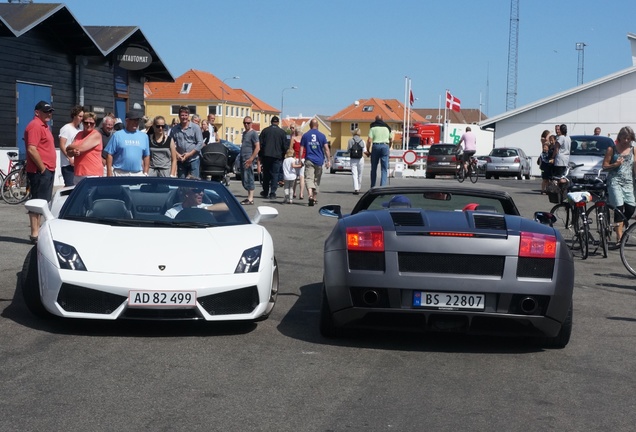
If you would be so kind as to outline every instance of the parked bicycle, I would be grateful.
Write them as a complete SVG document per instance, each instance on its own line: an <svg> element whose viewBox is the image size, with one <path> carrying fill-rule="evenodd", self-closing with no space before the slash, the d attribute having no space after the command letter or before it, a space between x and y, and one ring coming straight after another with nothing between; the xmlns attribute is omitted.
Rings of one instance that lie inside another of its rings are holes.
<svg viewBox="0 0 636 432"><path fill-rule="evenodd" d="M574 184L569 176L570 170L578 165L567 166L564 176L554 177L550 180L556 182L561 190L560 195L564 201L554 206L550 212L555 216L556 220L553 224L554 228L558 230L574 254L580 256L581 259L586 259L589 254L589 243L590 239L589 228L589 224L587 214L587 202L591 202L591 194L583 189L582 185Z"/></svg>
<svg viewBox="0 0 636 432"><path fill-rule="evenodd" d="M587 211L588 221L590 225L590 229L591 243L602 250L603 257L607 257L610 244L612 244L612 236L614 231L614 227L611 222L610 210L614 211L615 219L617 215L620 220L624 219L621 211L607 202L607 186L604 178L601 178L601 169L599 169L595 178L592 183L586 189L592 193L594 199L594 203Z"/></svg>
<svg viewBox="0 0 636 432"><path fill-rule="evenodd" d="M623 233L620 244L620 254L621 260L626 268L632 275L636 276L636 224L632 223Z"/></svg>
<svg viewBox="0 0 636 432"><path fill-rule="evenodd" d="M6 173L0 169L0 179L2 183L2 199L9 204L15 205L23 202L30 197L30 193L26 171L26 164L24 160L18 160L18 152L8 152L9 162L8 168Z"/></svg>
<svg viewBox="0 0 636 432"><path fill-rule="evenodd" d="M460 184L468 177L472 183L476 183L478 181L477 158L471 156L469 161L467 165L465 166L462 160L462 153L457 153L456 158L458 161L455 175Z"/></svg>

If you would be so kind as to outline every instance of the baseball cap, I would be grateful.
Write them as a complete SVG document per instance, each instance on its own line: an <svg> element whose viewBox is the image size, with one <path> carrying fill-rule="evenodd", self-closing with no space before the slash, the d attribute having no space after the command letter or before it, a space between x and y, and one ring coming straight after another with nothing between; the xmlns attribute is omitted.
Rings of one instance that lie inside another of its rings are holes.
<svg viewBox="0 0 636 432"><path fill-rule="evenodd" d="M402 195L396 195L391 198L391 200L382 204L383 207L392 208L401 207L406 208L410 208L411 204L410 200L406 197Z"/></svg>
<svg viewBox="0 0 636 432"><path fill-rule="evenodd" d="M46 113L51 112L55 111L54 110L50 103L49 103L45 101L41 101L36 104L35 109Z"/></svg>
<svg viewBox="0 0 636 432"><path fill-rule="evenodd" d="M141 112L140 112L136 110L131 110L126 113L126 119L130 119L134 120L136 119L140 119L143 117Z"/></svg>
<svg viewBox="0 0 636 432"><path fill-rule="evenodd" d="M271 123L279 123L280 120L278 116L273 116L271 120Z"/></svg>

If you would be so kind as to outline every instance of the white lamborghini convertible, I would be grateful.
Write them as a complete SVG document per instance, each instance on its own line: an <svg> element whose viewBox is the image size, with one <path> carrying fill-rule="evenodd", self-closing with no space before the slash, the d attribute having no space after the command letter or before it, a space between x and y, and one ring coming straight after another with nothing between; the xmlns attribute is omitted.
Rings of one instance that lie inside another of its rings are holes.
<svg viewBox="0 0 636 432"><path fill-rule="evenodd" d="M22 273L22 290L26 304L32 313L41 317L54 315L67 318L102 319L202 319L210 321L266 319L274 307L278 289L278 270L271 236L258 222L276 217L278 212L272 207L258 207L252 220L233 195L221 183L184 179L135 177L86 178L72 189L57 194L50 208L45 200L32 199L25 204L28 211L40 214L46 219L41 227L37 244L27 256Z"/></svg>

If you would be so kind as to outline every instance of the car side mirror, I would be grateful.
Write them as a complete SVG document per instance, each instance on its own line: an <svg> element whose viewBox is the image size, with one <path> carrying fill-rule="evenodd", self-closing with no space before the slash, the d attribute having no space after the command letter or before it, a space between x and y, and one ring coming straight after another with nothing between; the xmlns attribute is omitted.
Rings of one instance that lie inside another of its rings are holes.
<svg viewBox="0 0 636 432"><path fill-rule="evenodd" d="M542 224L552 226L556 221L557 220L555 215L551 213L547 212L535 212L534 215L534 220Z"/></svg>
<svg viewBox="0 0 636 432"><path fill-rule="evenodd" d="M342 218L341 206L339 205L328 205L321 207L319 210L319 214L322 216L338 218Z"/></svg>

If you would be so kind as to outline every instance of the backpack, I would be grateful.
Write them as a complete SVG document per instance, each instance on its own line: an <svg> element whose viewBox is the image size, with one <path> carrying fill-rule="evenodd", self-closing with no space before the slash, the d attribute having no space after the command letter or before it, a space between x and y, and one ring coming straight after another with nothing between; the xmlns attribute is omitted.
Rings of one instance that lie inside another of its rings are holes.
<svg viewBox="0 0 636 432"><path fill-rule="evenodd" d="M358 159L362 158L363 152L363 148L359 141L354 141L353 145L349 151L350 154L350 158L354 159Z"/></svg>

